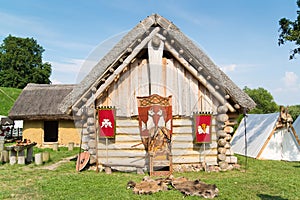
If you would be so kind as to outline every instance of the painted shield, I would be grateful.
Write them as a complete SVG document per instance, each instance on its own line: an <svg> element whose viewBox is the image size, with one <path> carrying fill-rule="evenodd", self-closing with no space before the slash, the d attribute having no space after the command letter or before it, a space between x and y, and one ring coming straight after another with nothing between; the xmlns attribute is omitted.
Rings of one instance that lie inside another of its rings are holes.
<svg viewBox="0 0 300 200"><path fill-rule="evenodd" d="M141 138L147 152L150 143L151 143L150 139L154 137L158 132L163 133L165 139L171 141L172 127L172 96L166 97L162 97L156 94L152 94L154 95L143 97L137 97L138 101L139 125Z"/></svg>

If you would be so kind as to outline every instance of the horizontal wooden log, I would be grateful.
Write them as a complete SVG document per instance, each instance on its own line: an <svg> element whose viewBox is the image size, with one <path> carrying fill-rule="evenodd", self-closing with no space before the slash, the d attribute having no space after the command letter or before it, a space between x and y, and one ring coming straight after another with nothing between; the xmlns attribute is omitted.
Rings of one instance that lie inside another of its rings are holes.
<svg viewBox="0 0 300 200"><path fill-rule="evenodd" d="M229 108L225 105L221 105L223 106L219 106L217 109L217 111L219 114L223 114L227 113L228 109Z"/></svg>
<svg viewBox="0 0 300 200"><path fill-rule="evenodd" d="M199 149L204 149L204 145L205 145L205 149L208 149L217 148L218 144L217 146L217 141L212 141L212 143L206 144L196 144L192 142L182 141L173 140L172 143L172 148L183 149L190 148L198 150Z"/></svg>
<svg viewBox="0 0 300 200"><path fill-rule="evenodd" d="M231 148L231 146L230 142L226 142L226 145L225 143L224 148L228 148L227 149Z"/></svg>
<svg viewBox="0 0 300 200"><path fill-rule="evenodd" d="M225 161L220 162L218 163L220 168L224 170L228 169L228 165L229 166L227 162Z"/></svg>
<svg viewBox="0 0 300 200"><path fill-rule="evenodd" d="M233 129L234 131L233 127L229 126L225 126L224 129L225 132L228 133L233 133Z"/></svg>
<svg viewBox="0 0 300 200"><path fill-rule="evenodd" d="M220 138L225 138L227 134L224 130L218 130L217 132L217 136Z"/></svg>
<svg viewBox="0 0 300 200"><path fill-rule="evenodd" d="M126 127L138 127L139 125L139 124L138 120L128 119L118 119L120 120L116 120L116 126L119 127L125 126Z"/></svg>
<svg viewBox="0 0 300 200"><path fill-rule="evenodd" d="M224 139L220 139L218 140L218 144L220 147L224 147L226 145L227 141Z"/></svg>
<svg viewBox="0 0 300 200"><path fill-rule="evenodd" d="M225 138L224 139L228 141L230 141L232 137L230 134L226 134Z"/></svg>
<svg viewBox="0 0 300 200"><path fill-rule="evenodd" d="M226 154L227 150L227 149L223 147L219 147L218 149L218 153L222 154Z"/></svg>
<svg viewBox="0 0 300 200"><path fill-rule="evenodd" d="M144 150L144 145L139 141L137 142L131 142L115 143L111 143L107 145L107 148L110 149L116 149L133 150L137 149L138 150ZM188 149L189 150L193 150L197 151L204 150L204 144L199 144L195 144L191 142L185 142L187 141L182 142L176 141L172 141L171 145L173 150L175 149L182 150ZM209 144L205 144L206 145L205 150L217 148L217 143L216 141ZM104 140L101 144L101 142L98 143L98 149L106 149L106 143Z"/></svg>
<svg viewBox="0 0 300 200"><path fill-rule="evenodd" d="M231 149L226 149L225 155L226 154L228 156L233 156L234 155L234 151Z"/></svg>
<svg viewBox="0 0 300 200"><path fill-rule="evenodd" d="M104 164L118 166L135 166L144 167L146 163L145 158L132 158L122 159L115 157L117 158L110 158L106 159L106 157L99 157L98 159L98 163L103 165Z"/></svg>
<svg viewBox="0 0 300 200"><path fill-rule="evenodd" d="M218 119L216 120L220 122L224 122L228 121L229 117L227 114L220 114L218 115L217 115L216 119Z"/></svg>
<svg viewBox="0 0 300 200"><path fill-rule="evenodd" d="M237 157L233 156L227 156L225 161L231 164L237 164L238 160Z"/></svg>
<svg viewBox="0 0 300 200"><path fill-rule="evenodd" d="M217 149L201 151L186 150L186 151L179 149L181 150L173 149L172 150L172 155L175 156L197 156L195 157L201 156L205 156L209 155L213 156L214 155L216 156L218 154Z"/></svg>
<svg viewBox="0 0 300 200"><path fill-rule="evenodd" d="M180 126L192 126L193 124L193 119L173 119L172 124L173 122L173 127Z"/></svg>
<svg viewBox="0 0 300 200"><path fill-rule="evenodd" d="M218 160L223 161L227 160L226 159L226 155L224 154L218 154L217 156Z"/></svg>
<svg viewBox="0 0 300 200"><path fill-rule="evenodd" d="M204 162L208 164L209 165L217 165L217 157L215 156L205 156L201 157L185 156L173 156L172 158L173 164L184 164L197 163Z"/></svg>
<svg viewBox="0 0 300 200"><path fill-rule="evenodd" d="M100 157L104 157L108 156L109 158L116 157L125 159L129 158L133 158L144 157L146 156L146 151L144 150L122 150L124 149L108 150L103 149L99 150L98 148L98 156Z"/></svg>
<svg viewBox="0 0 300 200"><path fill-rule="evenodd" d="M95 120L93 119L95 118L89 117L87 119L87 125L92 126L90 125L94 125Z"/></svg>

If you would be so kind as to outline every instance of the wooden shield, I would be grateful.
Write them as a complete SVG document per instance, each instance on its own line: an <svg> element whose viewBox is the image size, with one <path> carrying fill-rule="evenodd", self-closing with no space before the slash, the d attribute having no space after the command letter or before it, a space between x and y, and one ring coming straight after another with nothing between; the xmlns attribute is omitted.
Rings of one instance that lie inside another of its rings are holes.
<svg viewBox="0 0 300 200"><path fill-rule="evenodd" d="M158 136L158 133L162 133L165 139L168 138L167 140L171 140L172 128L172 96L166 97L162 97L156 94L152 94L154 95L143 97L137 97L138 101L139 125L141 138L144 145L146 151L150 150L149 149L149 144L152 143L151 138L154 139L154 136Z"/></svg>

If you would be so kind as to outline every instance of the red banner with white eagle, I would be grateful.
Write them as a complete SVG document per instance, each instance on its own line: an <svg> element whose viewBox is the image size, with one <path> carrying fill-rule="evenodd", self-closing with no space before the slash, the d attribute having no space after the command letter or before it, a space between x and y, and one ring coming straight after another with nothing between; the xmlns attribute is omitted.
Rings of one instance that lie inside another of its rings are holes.
<svg viewBox="0 0 300 200"><path fill-rule="evenodd" d="M115 136L115 129L116 131L115 122L115 109L111 107L100 107L99 111L98 109L98 114L99 132L99 137L110 138L114 138Z"/></svg>
<svg viewBox="0 0 300 200"><path fill-rule="evenodd" d="M154 141L158 142L158 140L161 140L161 144L162 146L165 142L170 143L171 139L172 129L172 96L166 97L162 97L156 94L152 94L154 95L143 97L137 97L138 101L139 124L141 139L142 137L142 143L144 144L146 151L151 151L154 147Z"/></svg>
<svg viewBox="0 0 300 200"><path fill-rule="evenodd" d="M195 142L198 143L211 143L211 125L212 115L208 114L195 114L194 116L194 120L195 128L194 126L195 132Z"/></svg>

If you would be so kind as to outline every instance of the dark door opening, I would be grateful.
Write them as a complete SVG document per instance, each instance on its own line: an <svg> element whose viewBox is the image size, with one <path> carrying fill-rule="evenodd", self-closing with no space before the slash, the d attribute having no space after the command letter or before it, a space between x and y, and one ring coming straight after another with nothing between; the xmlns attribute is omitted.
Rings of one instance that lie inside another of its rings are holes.
<svg viewBox="0 0 300 200"><path fill-rule="evenodd" d="M44 121L44 142L57 142L58 140L58 121Z"/></svg>

